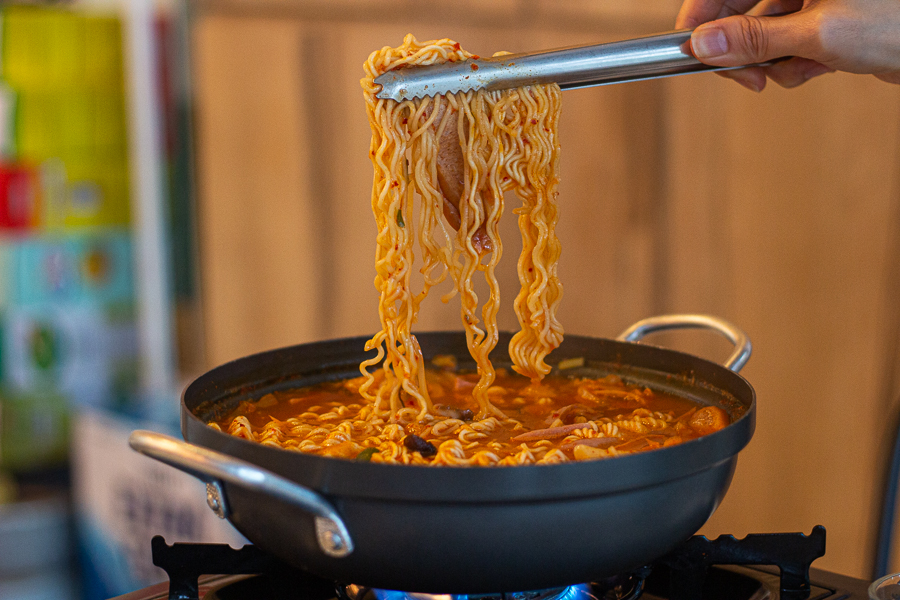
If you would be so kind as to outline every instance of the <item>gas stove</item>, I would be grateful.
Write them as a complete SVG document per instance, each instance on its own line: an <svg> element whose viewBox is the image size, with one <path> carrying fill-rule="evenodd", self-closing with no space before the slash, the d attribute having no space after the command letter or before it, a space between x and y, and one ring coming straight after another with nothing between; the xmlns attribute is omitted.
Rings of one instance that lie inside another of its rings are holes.
<svg viewBox="0 0 900 600"><path fill-rule="evenodd" d="M152 540L153 562L168 573L170 581L121 596L115 600L234 600L267 598L273 600L614 600L858 600L866 599L869 582L812 568L811 563L825 552L825 529L817 526L810 534L753 534L741 539L725 536L710 540L702 536L692 537L670 554L651 565L599 581L547 590L469 595L406 593L333 582L290 567L250 545L238 550L219 544L167 544L159 535Z"/></svg>

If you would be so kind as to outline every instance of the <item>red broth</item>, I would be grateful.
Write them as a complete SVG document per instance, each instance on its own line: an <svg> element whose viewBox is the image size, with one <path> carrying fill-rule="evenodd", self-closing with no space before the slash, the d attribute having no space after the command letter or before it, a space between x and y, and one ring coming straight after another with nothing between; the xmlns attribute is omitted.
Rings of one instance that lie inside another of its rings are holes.
<svg viewBox="0 0 900 600"><path fill-rule="evenodd" d="M500 368L488 396L505 417L477 416L478 405L471 395L478 374L438 368L427 371L428 390L434 409L424 416L416 406L381 415L357 391L364 378L324 383L312 387L274 392L256 400L242 402L232 414L211 425L231 434L265 444L318 455L357 460L429 465L496 465L541 464L612 457L675 445L719 430L731 423L731 416L722 409L644 387L627 384L614 375L596 379L550 375L538 384Z"/></svg>

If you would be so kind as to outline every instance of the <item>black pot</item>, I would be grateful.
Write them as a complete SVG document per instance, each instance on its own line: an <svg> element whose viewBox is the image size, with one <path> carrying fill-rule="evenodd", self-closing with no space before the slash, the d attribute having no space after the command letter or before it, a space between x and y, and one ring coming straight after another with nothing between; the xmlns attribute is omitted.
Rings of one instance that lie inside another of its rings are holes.
<svg viewBox="0 0 900 600"><path fill-rule="evenodd" d="M605 460L509 467L429 467L366 463L310 455L257 444L214 430L204 423L234 408L239 401L272 391L357 375L365 337L300 345L258 354L223 365L198 378L183 393L182 433L189 444L151 432L134 432L130 442L135 449L206 480L210 506L259 547L293 565L334 580L379 588L438 593L478 593L540 589L595 580L644 565L668 553L702 526L724 497L734 471L738 452L749 442L755 427L755 394L750 384L736 373L748 358L751 345L744 334L724 321L694 314L647 319L627 330L618 340L636 340L657 329L706 327L727 335L737 347L726 366L675 351L624 341L568 336L551 357L556 361L573 357L585 357L584 375L618 374L630 381L744 414L723 430L676 446ZM455 354L463 365L468 357L464 333L426 333L417 335L426 358L438 354ZM494 361L501 365L509 336L503 335Z"/></svg>

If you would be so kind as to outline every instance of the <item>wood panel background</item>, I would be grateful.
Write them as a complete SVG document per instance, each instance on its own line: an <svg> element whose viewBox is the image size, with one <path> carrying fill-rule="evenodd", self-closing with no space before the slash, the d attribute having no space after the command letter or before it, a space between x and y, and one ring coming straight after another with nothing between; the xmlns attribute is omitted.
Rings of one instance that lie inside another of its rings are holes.
<svg viewBox="0 0 900 600"><path fill-rule="evenodd" d="M566 92L562 117L561 276L566 290L560 316L568 332L611 337L641 317L668 312L707 312L733 320L749 333L756 348L745 373L759 395L757 436L743 454L729 495L703 531L708 534L811 530L818 523L828 528L828 551L815 566L866 577L872 563L883 463L900 393L900 276L900 89L863 76L825 76L796 90L769 89L758 96L711 74ZM195 3L193 51L197 130L201 266L209 365L267 348L338 336L371 334L377 325L373 279L374 226L369 205L372 173L367 156L369 133L360 88L361 64L373 49L397 44L408 31L423 39L450 36L474 52L515 51L607 40L670 29L679 2L622 3L609 0L461 2L448 6L398 1L208 0ZM511 305L516 287L517 232L511 217L505 223L505 260L499 276L508 300L500 324L515 328ZM727 355L727 343L700 334L678 334L662 341L718 360ZM440 304L436 293L422 312L420 329L457 329L458 307Z"/></svg>

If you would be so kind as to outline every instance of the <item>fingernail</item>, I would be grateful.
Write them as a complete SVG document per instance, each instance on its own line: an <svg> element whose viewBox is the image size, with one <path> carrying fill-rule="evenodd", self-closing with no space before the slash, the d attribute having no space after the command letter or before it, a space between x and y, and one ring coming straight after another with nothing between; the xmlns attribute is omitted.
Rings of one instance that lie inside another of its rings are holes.
<svg viewBox="0 0 900 600"><path fill-rule="evenodd" d="M717 57L728 53L728 42L724 33L721 29L713 27L703 27L694 31L691 38L691 46L695 56L700 59Z"/></svg>

